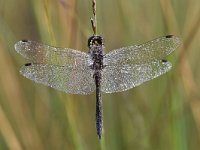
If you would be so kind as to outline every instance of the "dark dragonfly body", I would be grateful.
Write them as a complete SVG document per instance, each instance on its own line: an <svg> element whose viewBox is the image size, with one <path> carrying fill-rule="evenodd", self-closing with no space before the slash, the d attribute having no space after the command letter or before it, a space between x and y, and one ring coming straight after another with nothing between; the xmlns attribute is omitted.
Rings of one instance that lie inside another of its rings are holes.
<svg viewBox="0 0 200 150"><path fill-rule="evenodd" d="M104 66L103 65L103 45L103 38L100 36L93 36L88 39L88 41L89 53L91 57L92 61L93 59L93 63L90 68L94 70L94 74L93 77L95 82L96 88L96 123L97 135L98 135L100 139L101 137L103 127L102 114L102 107L101 90L101 72Z"/></svg>
<svg viewBox="0 0 200 150"><path fill-rule="evenodd" d="M104 54L104 50L103 37L95 35L89 38L88 41L89 53L82 52L71 48L63 48L55 47L28 40L22 40L16 43L15 46L16 51L29 60L32 63L28 63L21 67L20 72L25 77L34 81L67 93L76 94L81 94L85 95L90 94L96 89L96 126L98 137L101 138L103 128L101 92L108 93L120 92L125 91L157 77L165 73L170 70L172 66L171 63L166 60L165 57L175 50L180 44L180 39L174 35L163 36L143 44L125 47L113 50L106 54Z"/></svg>

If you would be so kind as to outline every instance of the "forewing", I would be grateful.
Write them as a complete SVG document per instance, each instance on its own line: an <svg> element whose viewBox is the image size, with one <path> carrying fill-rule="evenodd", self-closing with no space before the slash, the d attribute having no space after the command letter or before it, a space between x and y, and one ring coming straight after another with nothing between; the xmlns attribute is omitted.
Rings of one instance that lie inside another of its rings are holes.
<svg viewBox="0 0 200 150"><path fill-rule="evenodd" d="M143 64L137 65L139 64L134 64L128 65L130 64L120 66L116 65L117 66L107 66L103 69L102 74L102 91L106 93L119 92L124 91L139 85L146 81L150 80L159 76L165 73L170 70L171 66L171 63L166 61L167 60L158 60L154 61Z"/></svg>
<svg viewBox="0 0 200 150"><path fill-rule="evenodd" d="M51 87L64 92L74 94L89 94L94 91L94 85L93 74L92 70L88 67L70 66L60 66L45 64L32 64L30 63L25 65L20 69L20 73L27 78L28 78L38 83L40 83Z"/></svg>
<svg viewBox="0 0 200 150"><path fill-rule="evenodd" d="M34 63L47 64L53 64L62 66L69 65L87 65L89 59L89 55L87 53L83 52L68 48L62 48L54 47L43 44L34 41L24 40L23 40L16 43L15 46L16 51L26 58L34 62Z"/></svg>
<svg viewBox="0 0 200 150"><path fill-rule="evenodd" d="M166 58L165 57L168 55L177 48L180 44L180 40L178 37L170 35L162 37L161 37L148 42L140 45L131 46L122 48L116 49L110 52L104 56L104 65L116 65L135 64L144 64L154 60Z"/></svg>

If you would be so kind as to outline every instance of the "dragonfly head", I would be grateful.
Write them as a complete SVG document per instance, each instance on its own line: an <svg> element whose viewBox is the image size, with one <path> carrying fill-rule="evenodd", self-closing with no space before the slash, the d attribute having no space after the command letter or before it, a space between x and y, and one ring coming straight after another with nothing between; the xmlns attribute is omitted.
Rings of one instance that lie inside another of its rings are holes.
<svg viewBox="0 0 200 150"><path fill-rule="evenodd" d="M104 45L103 40L103 38L102 37L97 35L95 35L91 36L88 40L88 47L91 48L93 46L103 46Z"/></svg>

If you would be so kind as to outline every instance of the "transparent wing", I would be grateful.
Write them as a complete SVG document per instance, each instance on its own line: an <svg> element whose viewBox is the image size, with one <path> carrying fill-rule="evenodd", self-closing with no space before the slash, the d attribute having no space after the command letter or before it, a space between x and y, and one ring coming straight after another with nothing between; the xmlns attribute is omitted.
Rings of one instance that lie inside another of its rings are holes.
<svg viewBox="0 0 200 150"><path fill-rule="evenodd" d="M20 73L27 78L28 78L38 83L40 83L49 86L58 90L63 91L67 93L78 94L89 94L94 91L94 85L93 74L92 70L88 67L70 66L60 66L45 64L32 64L30 63L25 65L20 69Z"/></svg>
<svg viewBox="0 0 200 150"><path fill-rule="evenodd" d="M59 48L50 46L33 41L25 40L23 40L16 43L15 46L16 51L26 58L34 62L34 63L49 64L62 65L60 66L71 65L87 65L89 58L90 58L88 54L83 52L68 48Z"/></svg>
<svg viewBox="0 0 200 150"><path fill-rule="evenodd" d="M165 73L170 70L171 66L171 63L166 61L167 60L158 60L154 61L143 64L138 65L138 64L130 64L119 66L107 66L103 69L102 74L102 91L106 93L108 93L124 91L139 85L146 81L150 80L159 76Z"/></svg>
<svg viewBox="0 0 200 150"><path fill-rule="evenodd" d="M140 45L131 46L113 50L104 56L104 65L116 65L135 64L142 64L158 59L162 59L164 58L177 48L180 44L180 40L178 37L170 35L162 37L161 37L148 42Z"/></svg>

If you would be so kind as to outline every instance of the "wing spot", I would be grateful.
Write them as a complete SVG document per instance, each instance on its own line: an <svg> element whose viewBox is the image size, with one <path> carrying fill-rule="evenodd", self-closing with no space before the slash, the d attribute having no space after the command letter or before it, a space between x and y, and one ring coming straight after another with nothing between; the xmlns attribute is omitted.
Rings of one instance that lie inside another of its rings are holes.
<svg viewBox="0 0 200 150"><path fill-rule="evenodd" d="M31 66L33 64L31 63L26 63L25 66Z"/></svg>
<svg viewBox="0 0 200 150"><path fill-rule="evenodd" d="M168 38L172 38L174 36L172 35L168 35L164 37Z"/></svg>
<svg viewBox="0 0 200 150"><path fill-rule="evenodd" d="M20 40L23 42L28 42L28 40Z"/></svg>
<svg viewBox="0 0 200 150"><path fill-rule="evenodd" d="M166 63L168 61L165 59L160 60L164 63Z"/></svg>

